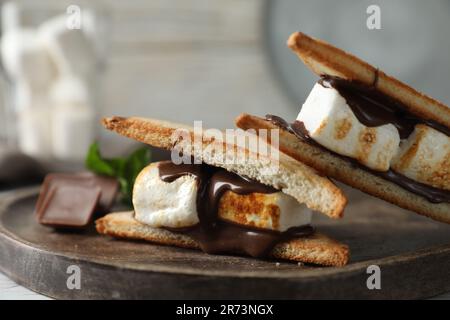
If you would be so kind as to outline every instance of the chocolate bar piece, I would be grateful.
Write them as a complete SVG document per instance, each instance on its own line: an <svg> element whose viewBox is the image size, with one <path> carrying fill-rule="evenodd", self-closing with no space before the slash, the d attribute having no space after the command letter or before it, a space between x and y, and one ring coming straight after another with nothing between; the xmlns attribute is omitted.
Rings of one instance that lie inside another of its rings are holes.
<svg viewBox="0 0 450 320"><path fill-rule="evenodd" d="M102 213L106 213L113 205L117 195L119 185L116 179L97 175L87 172L71 174L57 173L49 174L45 177L36 206L35 210L38 220L42 224L49 225L55 227L83 227L89 223L93 214L98 212Z"/></svg>
<svg viewBox="0 0 450 320"><path fill-rule="evenodd" d="M75 183L66 185L54 186L50 189L46 198L40 209L39 218L39 223L49 226L64 228L80 228L88 225L95 210L101 194L101 188L97 186L87 188L81 184Z"/></svg>

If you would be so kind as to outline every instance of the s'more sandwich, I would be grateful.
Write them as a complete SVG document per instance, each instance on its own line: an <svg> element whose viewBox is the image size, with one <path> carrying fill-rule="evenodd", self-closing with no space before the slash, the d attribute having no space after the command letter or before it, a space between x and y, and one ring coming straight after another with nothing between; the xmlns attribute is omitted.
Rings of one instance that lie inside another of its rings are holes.
<svg viewBox="0 0 450 320"><path fill-rule="evenodd" d="M279 149L285 153L330 177L404 208L439 221L450 223L450 107L414 89L356 57L321 40L296 32L290 36L287 44L310 69L320 77L304 103L295 121L287 121L275 115L268 115L264 118L242 113L236 120L237 126L246 129L280 129Z"/></svg>
<svg viewBox="0 0 450 320"><path fill-rule="evenodd" d="M343 266L349 261L349 250L346 245L330 238L311 226L312 210L336 219L342 217L347 200L341 191L327 178L318 174L316 170L280 152L255 134L246 134L242 129L232 133L215 130L197 130L188 126L153 119L113 117L102 119L105 127L122 135L156 147L171 150L171 160L152 163L142 170L135 181L133 193L133 211L111 213L95 221L98 233L120 238L146 240L154 243L201 250L211 254L242 254L259 258L274 258L328 266ZM257 137L257 149L248 139Z"/></svg>

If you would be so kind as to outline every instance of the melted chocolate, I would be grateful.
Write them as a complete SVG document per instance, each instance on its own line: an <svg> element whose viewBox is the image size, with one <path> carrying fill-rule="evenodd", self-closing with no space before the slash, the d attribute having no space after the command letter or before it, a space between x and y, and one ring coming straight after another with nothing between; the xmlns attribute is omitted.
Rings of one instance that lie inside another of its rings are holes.
<svg viewBox="0 0 450 320"><path fill-rule="evenodd" d="M346 156L341 155L324 147L313 140L309 135L303 123L297 120L291 124L280 117L272 115L266 115L266 120L279 127L290 132L300 139L306 142L331 153L338 157L350 162L356 167L381 177L400 186L401 187L417 195L424 197L430 202L435 203L450 202L450 191L433 187L416 181L409 178L390 169L389 171L383 172L373 170L361 164L354 159Z"/></svg>
<svg viewBox="0 0 450 320"><path fill-rule="evenodd" d="M253 193L263 193L267 194L278 192L276 189L219 168L203 164L185 164L175 165L170 161L159 163L159 174L162 181L171 182L184 175L191 175L197 178L198 188L196 203L199 219L199 223L193 227L179 228L170 228L171 231L185 234L196 240L204 252L211 253L234 252L242 252L254 257L263 257L270 253L273 247L277 244L295 237L303 237L313 233L314 229L310 226L293 227L283 232L246 226L223 220L218 217L218 207L221 196L229 190L242 195Z"/></svg>
<svg viewBox="0 0 450 320"><path fill-rule="evenodd" d="M328 76L323 76L318 83L327 88L335 88L339 93L344 98L358 120L367 127L375 127L387 124L392 124L398 129L401 139L405 139L413 132L414 128L417 124L424 124L449 136L450 136L450 129L443 125L433 120L422 119L409 112L407 107L400 102L382 93L373 86L368 86L355 81L350 81L336 77Z"/></svg>
<svg viewBox="0 0 450 320"><path fill-rule="evenodd" d="M301 139L316 145L319 146L309 135L309 134L303 122L297 120L292 123L289 123L281 117L274 115L267 114L265 118L268 121L284 130L288 131L296 136Z"/></svg>

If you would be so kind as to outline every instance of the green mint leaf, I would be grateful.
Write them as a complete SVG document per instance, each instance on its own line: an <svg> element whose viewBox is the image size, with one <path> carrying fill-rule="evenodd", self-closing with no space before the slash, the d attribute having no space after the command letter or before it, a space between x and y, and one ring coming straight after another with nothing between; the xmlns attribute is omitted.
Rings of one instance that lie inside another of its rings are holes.
<svg viewBox="0 0 450 320"><path fill-rule="evenodd" d="M120 187L120 191L122 196L122 203L131 207L132 207L132 193L130 193L129 188L129 184L127 180L121 177L118 178L118 179Z"/></svg>
<svg viewBox="0 0 450 320"><path fill-rule="evenodd" d="M137 176L143 168L149 164L151 160L151 154L149 149L145 147L137 149L126 158L118 158L106 159L101 156L98 143L94 143L90 146L85 163L87 168L94 173L101 175L105 175L116 178L120 185L120 191L122 198L122 202L130 206L132 205L132 193L135 180Z"/></svg>
<svg viewBox="0 0 450 320"><path fill-rule="evenodd" d="M139 173L150 161L150 150L147 148L140 148L133 152L126 160L124 175L128 181L133 182Z"/></svg>
<svg viewBox="0 0 450 320"><path fill-rule="evenodd" d="M114 168L106 161L101 157L97 141L90 146L85 162L85 166L91 171L95 173L100 175L115 176L116 172Z"/></svg>
<svg viewBox="0 0 450 320"><path fill-rule="evenodd" d="M127 193L131 199L134 183L136 178L143 168L150 162L151 158L151 154L149 149L144 147L136 150L127 158L124 170L124 177L128 183L127 188L128 188Z"/></svg>
<svg viewBox="0 0 450 320"><path fill-rule="evenodd" d="M114 158L110 159L104 159L108 164L114 171L116 177L123 177L124 175L126 163L126 159L124 158Z"/></svg>

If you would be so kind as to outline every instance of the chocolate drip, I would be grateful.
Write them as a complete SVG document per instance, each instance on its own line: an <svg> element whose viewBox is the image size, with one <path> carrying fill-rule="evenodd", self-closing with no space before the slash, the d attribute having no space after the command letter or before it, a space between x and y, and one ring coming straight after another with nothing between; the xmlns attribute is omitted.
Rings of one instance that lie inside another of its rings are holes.
<svg viewBox="0 0 450 320"><path fill-rule="evenodd" d="M191 175L197 178L198 184L198 190L196 202L199 219L199 223L193 227L179 228L170 228L171 231L185 234L193 238L199 243L202 250L208 253L237 252L246 253L254 257L266 257L277 243L296 237L303 237L313 233L314 229L310 226L293 227L283 232L246 226L223 220L218 217L219 200L225 192L229 190L242 195L253 193L263 193L268 194L278 192L276 189L219 168L203 164L185 164L175 165L170 161L159 163L159 174L162 181L171 182L184 175Z"/></svg>
<svg viewBox="0 0 450 320"><path fill-rule="evenodd" d="M298 138L308 143L331 153L338 157L350 162L356 167L383 178L398 185L408 191L425 198L430 202L435 203L450 202L450 191L433 187L416 181L409 178L390 169L389 171L383 172L373 170L361 164L353 158L341 155L324 147L313 140L309 135L303 123L297 120L291 124L280 117L273 115L266 115L266 120L279 127L293 134Z"/></svg>
<svg viewBox="0 0 450 320"><path fill-rule="evenodd" d="M318 83L327 88L335 88L339 93L344 98L358 120L367 127L375 127L391 123L398 129L401 139L406 139L413 132L414 128L417 124L424 124L449 136L450 136L450 129L443 125L433 120L422 119L408 111L408 108L400 102L382 93L373 86L368 86L355 81L350 81L336 77L328 76L323 76Z"/></svg>
<svg viewBox="0 0 450 320"><path fill-rule="evenodd" d="M319 146L309 135L309 134L303 122L297 120L292 123L289 123L281 117L274 115L267 114L265 118L268 121L282 129L288 131L296 136L301 139L309 142L318 146Z"/></svg>

